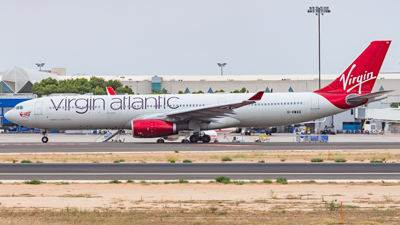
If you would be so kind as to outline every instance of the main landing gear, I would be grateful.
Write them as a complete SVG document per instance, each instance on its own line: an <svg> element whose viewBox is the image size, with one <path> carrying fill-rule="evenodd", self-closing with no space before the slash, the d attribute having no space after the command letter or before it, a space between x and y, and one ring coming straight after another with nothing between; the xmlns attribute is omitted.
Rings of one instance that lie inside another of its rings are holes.
<svg viewBox="0 0 400 225"><path fill-rule="evenodd" d="M203 133L204 134L195 133L188 138L190 139L186 139L186 138L182 140L182 143L196 143L200 141L202 141L204 143L209 143L211 141L211 137L210 136Z"/></svg>
<svg viewBox="0 0 400 225"><path fill-rule="evenodd" d="M157 139L157 143L164 143L164 139L160 138L161 139Z"/></svg>
<svg viewBox="0 0 400 225"><path fill-rule="evenodd" d="M41 140L42 140L43 143L47 143L49 139L47 136L47 132L45 128L42 132L43 136Z"/></svg>

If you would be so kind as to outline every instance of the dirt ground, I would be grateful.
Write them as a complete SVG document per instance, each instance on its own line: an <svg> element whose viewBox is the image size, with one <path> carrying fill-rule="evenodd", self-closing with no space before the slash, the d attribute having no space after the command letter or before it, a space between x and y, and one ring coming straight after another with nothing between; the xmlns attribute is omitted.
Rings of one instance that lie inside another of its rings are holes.
<svg viewBox="0 0 400 225"><path fill-rule="evenodd" d="M246 183L242 185L234 184L204 183L170 184L158 183L135 183L103 184L61 184L49 183L37 185L21 184L0 184L0 224L20 224L28 222L32 224L67 224L71 223L84 224L98 223L107 224L144 224L150 222L158 224L270 224L373 224L378 223L397 224L400 220L400 184L376 183L314 183L310 184L297 182L286 184ZM345 221L341 221L340 203L343 203Z"/></svg>
<svg viewBox="0 0 400 225"><path fill-rule="evenodd" d="M226 184L204 182L202 183L169 184L154 182L142 182L128 183L124 182L115 184L107 183L48 183L37 185L14 183L0 184L0 224L168 224L400 224L400 183L369 182L361 183L314 183L290 182L286 185L275 183L245 183L241 185L236 183ZM91 163L130 162L171 162L182 163L186 158L194 163L203 162L221 162L224 157L228 157L234 162L277 162L281 163L296 162L309 162L314 158L322 158L325 163L335 163L334 159L341 158L353 163L368 163L372 160L379 160L388 163L400 163L400 153L395 150L353 151L319 151L211 152L118 153L68 154L0 154L0 163L19 163L23 160L29 160L33 163L50 163L61 162L66 163L81 162ZM340 202L343 204L344 220L341 220Z"/></svg>
<svg viewBox="0 0 400 225"><path fill-rule="evenodd" d="M378 183L317 183L311 184L296 182L285 185L274 183L270 184L262 183L246 183L242 185L234 184L202 183L173 184L155 183L136 183L107 184L103 183L95 184L78 184L74 183L65 185L52 183L36 185L20 184L0 184L0 197L1 207L14 208L42 208L61 209L66 207L92 210L104 207L126 210L131 209L138 209L172 207L183 207L189 209L214 205L224 207L233 207L245 210L269 210L279 207L288 210L311 210L320 207L324 207L325 203L342 203L346 206L352 206L362 208L400 208L400 184Z"/></svg>
<svg viewBox="0 0 400 225"><path fill-rule="evenodd" d="M309 162L314 158L321 158L326 162L334 162L335 159L341 158L353 163L368 163L372 160L378 160L390 163L400 163L400 152L396 150L336 150L332 151L328 150L323 151L260 151L254 152L250 151L238 152L168 152L112 153L91 153L79 154L80 153L57 154L0 154L0 162L6 163L10 163L14 162L18 163L24 160L29 160L33 163L39 162L48 163L91 163L95 162L99 163L126 162L134 163L149 162L167 162L174 161L178 163L186 159L194 163L221 162L223 157L228 157L234 162L255 162L264 161L265 163L272 162L287 162L291 163L302 162Z"/></svg>

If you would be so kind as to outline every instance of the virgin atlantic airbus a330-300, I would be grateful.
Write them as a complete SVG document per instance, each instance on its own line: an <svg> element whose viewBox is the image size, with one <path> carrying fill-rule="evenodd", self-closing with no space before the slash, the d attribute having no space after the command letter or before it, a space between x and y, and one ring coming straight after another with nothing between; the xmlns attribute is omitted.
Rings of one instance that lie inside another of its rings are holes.
<svg viewBox="0 0 400 225"><path fill-rule="evenodd" d="M133 137L142 138L164 137L174 135L180 132L193 132L188 141L194 143L201 141L207 144L210 140L210 136L201 131L234 127L267 127L294 124L321 118L342 112L358 106L386 98L389 91L382 91L371 93L391 41L373 41L360 55L340 76L327 86L314 92L292 93L272 93L263 95L264 92L239 94L213 94L195 95L189 94L143 95L67 96L45 97L26 101L19 104L13 109L7 112L5 116L8 120L20 125L28 127L42 128L44 130L42 140L45 144L49 140L45 132L49 129L60 130L113 129L132 129Z"/></svg>

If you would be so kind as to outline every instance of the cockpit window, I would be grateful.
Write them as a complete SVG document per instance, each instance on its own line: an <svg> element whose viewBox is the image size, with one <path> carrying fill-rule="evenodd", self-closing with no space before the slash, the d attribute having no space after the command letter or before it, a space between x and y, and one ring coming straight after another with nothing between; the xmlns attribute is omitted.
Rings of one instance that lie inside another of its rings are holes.
<svg viewBox="0 0 400 225"><path fill-rule="evenodd" d="M24 109L23 108L23 106L16 106L15 109L20 110Z"/></svg>

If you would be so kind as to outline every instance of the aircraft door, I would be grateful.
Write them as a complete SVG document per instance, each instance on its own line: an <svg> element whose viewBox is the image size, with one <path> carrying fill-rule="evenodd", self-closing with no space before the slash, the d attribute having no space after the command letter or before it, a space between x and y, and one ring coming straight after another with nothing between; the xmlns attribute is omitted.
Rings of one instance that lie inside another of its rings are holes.
<svg viewBox="0 0 400 225"><path fill-rule="evenodd" d="M316 95L316 97L311 97L311 110L318 110L319 108L319 99Z"/></svg>
<svg viewBox="0 0 400 225"><path fill-rule="evenodd" d="M37 101L35 105L34 114L35 115L42 115L43 102L41 101Z"/></svg>

